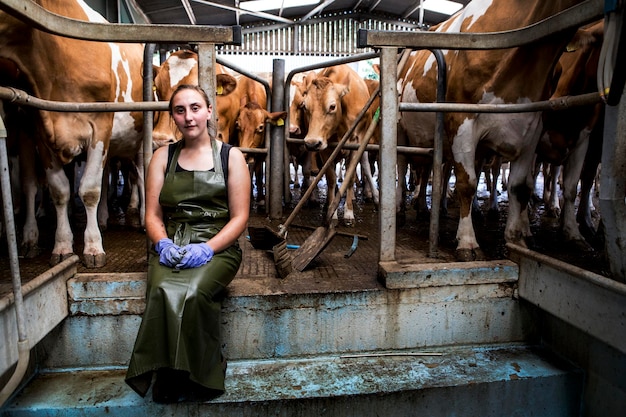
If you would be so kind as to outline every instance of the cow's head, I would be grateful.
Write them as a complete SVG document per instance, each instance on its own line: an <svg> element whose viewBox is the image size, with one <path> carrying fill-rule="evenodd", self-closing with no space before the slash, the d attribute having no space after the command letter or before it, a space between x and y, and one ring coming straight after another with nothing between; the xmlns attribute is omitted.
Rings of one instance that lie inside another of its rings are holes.
<svg viewBox="0 0 626 417"><path fill-rule="evenodd" d="M287 112L268 112L258 104L253 102L249 102L240 109L236 122L236 128L238 132L238 139L239 147L244 148L259 148L263 147L265 140L265 127L268 122L274 125L281 125L287 115Z"/></svg>
<svg viewBox="0 0 626 417"><path fill-rule="evenodd" d="M348 86L341 84L336 84L330 79L326 77L317 77L311 84L305 93L303 105L305 114L309 122L308 132L304 139L307 149L311 151L321 151L327 148L329 139L335 134L339 126L344 122L343 117L342 99L349 91Z"/></svg>
<svg viewBox="0 0 626 417"><path fill-rule="evenodd" d="M289 113L289 130L290 136L302 138L308 130L308 122L305 116L304 107L304 93L310 85L312 81L316 76L316 72L312 71L304 75L301 81L292 81L290 93L291 97Z"/></svg>
<svg viewBox="0 0 626 417"><path fill-rule="evenodd" d="M225 143L230 143L235 133L235 119L239 104L237 96L232 92L235 92L238 83L236 78L229 74L218 74L216 77L216 94L217 112L216 116L217 120L217 139Z"/></svg>

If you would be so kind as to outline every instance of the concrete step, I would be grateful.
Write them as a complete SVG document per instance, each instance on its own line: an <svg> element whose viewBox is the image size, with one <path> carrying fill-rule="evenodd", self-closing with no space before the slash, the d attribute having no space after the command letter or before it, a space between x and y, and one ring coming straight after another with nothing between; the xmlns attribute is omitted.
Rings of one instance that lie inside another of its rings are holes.
<svg viewBox="0 0 626 417"><path fill-rule="evenodd" d="M235 360L229 362L225 394L209 403L185 402L169 405L154 404L149 393L142 399L126 386L123 380L125 369L101 370L66 370L62 372L41 373L1 410L2 417L77 416L220 416L298 416L302 417L383 416L387 417L416 415L441 416L533 416L560 417L578 415L583 381L583 375L571 366L548 356L538 348L505 344L493 346L433 348L426 351L393 351L274 360Z"/></svg>
<svg viewBox="0 0 626 417"><path fill-rule="evenodd" d="M517 270L506 264L495 262L486 266L472 264L471 268L451 274L449 269L422 266L419 273L407 271L405 266L393 290L377 286L372 288L338 291L294 292L285 290L277 279L237 279L231 284L222 309L222 333L225 355L233 360L273 359L335 355L358 352L424 348L431 346L498 344L532 340L533 320L516 298ZM67 281L68 295L64 305L69 307L69 316L40 343L40 365L45 368L115 367L127 364L141 319L145 290L145 274L81 274Z"/></svg>

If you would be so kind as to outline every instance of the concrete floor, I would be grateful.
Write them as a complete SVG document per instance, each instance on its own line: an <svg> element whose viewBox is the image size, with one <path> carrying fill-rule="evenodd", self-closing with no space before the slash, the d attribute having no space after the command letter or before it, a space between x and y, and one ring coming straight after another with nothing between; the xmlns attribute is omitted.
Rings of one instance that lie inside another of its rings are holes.
<svg viewBox="0 0 626 417"><path fill-rule="evenodd" d="M343 290L357 290L377 287L379 232L378 228L379 214L373 203L365 201L358 191L355 206L356 222L351 228L340 223L338 227L339 232L319 255L303 272L295 272L285 279L280 279L271 253L253 248L245 234L239 239L244 252L243 263L236 279L246 279L246 287L270 290L275 287L284 292ZM452 262L455 246L456 226L458 222L458 210L452 202L447 216L440 218L439 259L428 258L428 219L416 220L416 212L412 209L408 210L406 224L397 226L396 245L396 260L415 263ZM78 273L121 273L146 271L146 238L144 233L124 226L122 217L120 223L111 225L103 234L104 247L107 254L107 264L96 271L79 266ZM601 274L601 251L581 255L563 246L558 235L558 220L542 215L541 209L536 209L530 224L539 247L534 250ZM475 220L476 233L488 260L506 259L506 252L503 237L503 230L506 219L507 192L502 190L499 196L500 213L496 219ZM41 233L40 244L42 251L38 257L31 259L20 258L20 275L24 283L47 270L53 243L54 217L39 218ZM318 205L305 206L288 230L287 243L291 245L301 245L322 222L323 208ZM270 222L264 209L255 206L251 210L250 225L270 226L275 231L294 208L300 194L300 189L292 189L293 201L283 209L284 220ZM11 291L11 276L5 240L0 243L0 297ZM82 229L75 223L75 253L80 256L82 252ZM479 203L486 205L488 194L482 181L478 191ZM355 234L359 236L356 251L349 257L345 256L353 244Z"/></svg>

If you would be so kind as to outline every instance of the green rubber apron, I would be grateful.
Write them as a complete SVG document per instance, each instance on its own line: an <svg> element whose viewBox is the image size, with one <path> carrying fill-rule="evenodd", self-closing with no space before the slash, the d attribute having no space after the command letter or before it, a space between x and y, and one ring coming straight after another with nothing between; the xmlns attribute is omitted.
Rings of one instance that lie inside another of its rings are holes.
<svg viewBox="0 0 626 417"><path fill-rule="evenodd" d="M126 381L140 396L145 396L151 384L153 371L165 367L189 372L190 380L211 389L224 391L224 373L222 367L220 324L221 306L220 297L239 269L242 257L240 247L236 244L215 255L210 262L200 267L178 270L159 264L159 257L154 250L150 250L146 302L146 306L127 372ZM205 242L215 235L229 220L227 194L220 154L222 143L212 139L214 171L188 171L176 172L177 161L183 144L179 142L168 167L159 200L163 208L168 236L181 247L189 243Z"/></svg>

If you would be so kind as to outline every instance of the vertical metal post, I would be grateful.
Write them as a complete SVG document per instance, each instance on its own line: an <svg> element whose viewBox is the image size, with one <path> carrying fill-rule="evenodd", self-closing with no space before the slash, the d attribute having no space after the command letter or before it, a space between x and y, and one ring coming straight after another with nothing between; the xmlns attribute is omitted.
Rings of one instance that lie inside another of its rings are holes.
<svg viewBox="0 0 626 417"><path fill-rule="evenodd" d="M143 114L143 147L141 156L143 160L143 176L141 180L146 181L148 169L153 153L153 140L152 133L154 125L153 111L145 111ZM153 84L153 67L152 62L156 45L148 43L144 46L143 77L143 101L154 101ZM141 199L143 203L140 209L142 214L140 218L145 219L145 185L139 189L144 193ZM146 233L146 253L148 260L150 247L152 243Z"/></svg>
<svg viewBox="0 0 626 417"><path fill-rule="evenodd" d="M199 86L204 89L211 101L213 109L212 114L212 125L217 127L216 120L217 111L216 100L216 75L215 71L216 61L216 57L215 44L211 43L200 43L198 46L198 68ZM215 131L210 133L215 134Z"/></svg>
<svg viewBox="0 0 626 417"><path fill-rule="evenodd" d="M605 122L603 148L601 161L599 206L604 225L605 243L605 248L612 277L617 281L626 282L626 200L624 191L626 186L626 179L624 175L624 167L626 163L626 99L622 96L620 103L616 106L605 105Z"/></svg>
<svg viewBox="0 0 626 417"><path fill-rule="evenodd" d="M432 259L438 257L439 224L440 210L442 193L445 192L442 175L443 161L444 114L443 112L436 112L436 130L434 139L433 158L433 177L431 199L431 209L429 235L429 255ZM441 50L433 50L432 52L435 56L438 65L437 102L444 102L447 88L447 70L445 62L445 58Z"/></svg>
<svg viewBox="0 0 626 417"><path fill-rule="evenodd" d="M26 314L24 308L18 257L17 241L17 237L14 219L9 173L8 153L6 144L7 132L2 118L0 118L0 190L2 193L7 242L9 252L10 266L11 271L18 338L18 363L9 380L0 391L0 407L2 407L7 400L18 386L25 374L27 369L30 356L29 343L26 330Z"/></svg>
<svg viewBox="0 0 626 417"><path fill-rule="evenodd" d="M282 217L283 199L283 187L285 164L285 130L283 126L272 126L270 128L270 143L268 147L269 157L269 164L266 176L266 188L269 192L270 196L269 201L269 213L270 219L279 219ZM278 111L285 108L287 104L284 102L285 62L283 59L273 59L273 66L272 92L271 103L271 107L272 111Z"/></svg>
<svg viewBox="0 0 626 417"><path fill-rule="evenodd" d="M380 78L381 98L381 131L379 179L380 185L380 237L379 262L395 260L396 232L396 212L395 193L396 187L397 143L398 100L397 85L397 48L389 47L383 47L380 54L381 70Z"/></svg>
<svg viewBox="0 0 626 417"><path fill-rule="evenodd" d="M153 86L153 67L152 62L156 44L146 44L144 48L143 79L143 101L154 101ZM145 111L143 114L143 149L144 171L144 179L147 174L147 169L152 156L152 143L153 117L153 111Z"/></svg>

